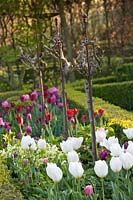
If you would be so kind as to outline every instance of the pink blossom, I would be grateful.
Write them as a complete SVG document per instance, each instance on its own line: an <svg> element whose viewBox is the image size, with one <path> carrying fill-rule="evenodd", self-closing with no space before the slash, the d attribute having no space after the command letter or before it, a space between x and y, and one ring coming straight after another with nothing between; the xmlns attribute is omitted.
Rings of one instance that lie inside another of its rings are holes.
<svg viewBox="0 0 133 200"><path fill-rule="evenodd" d="M49 92L52 96L53 94L58 95L58 89L55 87L53 87L49 89Z"/></svg>
<svg viewBox="0 0 133 200"><path fill-rule="evenodd" d="M43 158L42 160L43 164L47 164L48 162L48 158Z"/></svg>
<svg viewBox="0 0 133 200"><path fill-rule="evenodd" d="M56 96L53 94L50 99L51 103L51 104L55 105L57 100Z"/></svg>
<svg viewBox="0 0 133 200"><path fill-rule="evenodd" d="M30 94L30 98L33 102L36 98L37 100L38 95L39 94L35 91L34 91Z"/></svg>
<svg viewBox="0 0 133 200"><path fill-rule="evenodd" d="M32 116L29 112L27 115L27 119L30 120L32 119Z"/></svg>
<svg viewBox="0 0 133 200"><path fill-rule="evenodd" d="M93 186L91 185L89 185L85 187L84 190L86 195L91 196L93 192Z"/></svg>
<svg viewBox="0 0 133 200"><path fill-rule="evenodd" d="M4 108L9 107L9 105L8 101L4 101L3 103L2 101L2 107Z"/></svg>
<svg viewBox="0 0 133 200"><path fill-rule="evenodd" d="M4 123L2 118L0 118L0 126L4 126Z"/></svg>
<svg viewBox="0 0 133 200"><path fill-rule="evenodd" d="M30 99L30 96L27 94L20 96L20 100L23 102L24 102Z"/></svg>

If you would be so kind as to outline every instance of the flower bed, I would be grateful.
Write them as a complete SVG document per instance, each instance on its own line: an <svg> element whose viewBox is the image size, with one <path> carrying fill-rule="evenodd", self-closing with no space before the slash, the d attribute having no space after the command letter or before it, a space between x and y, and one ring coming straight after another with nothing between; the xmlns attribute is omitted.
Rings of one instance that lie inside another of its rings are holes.
<svg viewBox="0 0 133 200"><path fill-rule="evenodd" d="M1 105L1 115L0 119L1 133L1 152L2 158L6 160L12 176L12 181L17 184L25 200L38 200L47 199L51 200L64 199L81 200L92 199L124 199L128 200L133 199L132 187L133 183L132 177L133 173L133 128L126 128L122 130L121 137L117 138L114 129L108 126L107 120L104 115L105 111L103 109L99 109L94 113L96 130L95 128L97 147L98 159L94 164L91 148L91 140L90 127L87 116L84 114L80 117L78 117L80 111L76 108L71 108L67 100L67 112L68 130L69 137L64 139L63 110L62 101L58 89L54 87L52 88L44 87L44 105L42 106L40 97L41 97L39 89L28 94L22 95L20 97L19 104L14 102L3 101Z"/></svg>

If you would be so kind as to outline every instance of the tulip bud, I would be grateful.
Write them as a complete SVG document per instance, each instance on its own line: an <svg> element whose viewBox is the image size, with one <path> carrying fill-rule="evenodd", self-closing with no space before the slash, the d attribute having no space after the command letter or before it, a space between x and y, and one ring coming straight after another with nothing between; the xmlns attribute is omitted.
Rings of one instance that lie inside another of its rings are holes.
<svg viewBox="0 0 133 200"><path fill-rule="evenodd" d="M68 152L67 159L69 163L72 162L78 162L79 160L78 153L75 151L70 151L72 152Z"/></svg>
<svg viewBox="0 0 133 200"><path fill-rule="evenodd" d="M46 143L45 139L39 139L38 142L38 148L42 150L46 149Z"/></svg>
<svg viewBox="0 0 133 200"><path fill-rule="evenodd" d="M119 143L115 143L111 145L110 148L111 154L112 156L116 156L116 157L121 155L122 151L122 149Z"/></svg>
<svg viewBox="0 0 133 200"><path fill-rule="evenodd" d="M122 165L125 170L129 170L133 165L133 156L128 152L124 152L126 153L122 153L120 156L120 159L122 163Z"/></svg>
<svg viewBox="0 0 133 200"><path fill-rule="evenodd" d="M80 148L83 141L83 137L77 137L79 138L74 137L70 137L69 136L68 141L72 141L72 145L74 150L76 150Z"/></svg>
<svg viewBox="0 0 133 200"><path fill-rule="evenodd" d="M79 162L70 162L69 165L69 171L71 174L72 175L76 178L78 178L82 177L82 176L84 172L84 170L81 163Z"/></svg>
<svg viewBox="0 0 133 200"><path fill-rule="evenodd" d="M32 149L30 150L35 150L36 149L36 145L35 140L28 135L27 136L23 136L21 141L21 145L22 149L27 150Z"/></svg>
<svg viewBox="0 0 133 200"><path fill-rule="evenodd" d="M91 196L93 192L93 186L91 185L89 185L85 187L84 190L86 195Z"/></svg>
<svg viewBox="0 0 133 200"><path fill-rule="evenodd" d="M128 139L132 139L133 137L133 128L129 128L127 129L123 129L123 131L127 137Z"/></svg>
<svg viewBox="0 0 133 200"><path fill-rule="evenodd" d="M65 153L69 152L73 150L72 141L68 140L66 141L64 141L60 143L60 146L63 152Z"/></svg>
<svg viewBox="0 0 133 200"><path fill-rule="evenodd" d="M49 177L55 182L59 182L62 178L63 174L61 169L58 167L57 166L55 163L48 163L46 168L46 172Z"/></svg>
<svg viewBox="0 0 133 200"><path fill-rule="evenodd" d="M96 132L96 141L100 143L100 142L104 142L103 141L106 137L107 133L107 132L108 131L103 128L98 128Z"/></svg>
<svg viewBox="0 0 133 200"><path fill-rule="evenodd" d="M119 172L122 168L122 163L119 157L112 157L110 161L110 166L113 172Z"/></svg>
<svg viewBox="0 0 133 200"><path fill-rule="evenodd" d="M97 176L101 178L105 178L103 177L107 176L108 172L108 166L106 162L107 161L101 160L99 160L95 162L94 170Z"/></svg>

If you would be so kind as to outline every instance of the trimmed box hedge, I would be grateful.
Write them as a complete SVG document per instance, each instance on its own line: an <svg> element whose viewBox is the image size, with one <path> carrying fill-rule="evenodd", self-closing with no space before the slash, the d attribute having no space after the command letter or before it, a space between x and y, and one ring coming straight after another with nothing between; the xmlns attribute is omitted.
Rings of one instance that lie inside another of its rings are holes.
<svg viewBox="0 0 133 200"><path fill-rule="evenodd" d="M130 111L133 111L133 81L127 81L118 83L113 83L98 85L94 85L93 88L93 96L98 97L110 102L111 103L115 105L117 105L121 107Z"/></svg>

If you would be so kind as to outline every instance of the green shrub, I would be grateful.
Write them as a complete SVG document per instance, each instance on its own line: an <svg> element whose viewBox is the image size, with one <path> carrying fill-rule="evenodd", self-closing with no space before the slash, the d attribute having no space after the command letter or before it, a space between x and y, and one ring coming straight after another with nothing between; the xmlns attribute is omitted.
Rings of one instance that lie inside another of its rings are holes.
<svg viewBox="0 0 133 200"><path fill-rule="evenodd" d="M110 102L111 103L115 105L117 105L128 110L133 110L133 81L126 81L128 82L114 83L99 85L94 85L93 88L93 96L98 97Z"/></svg>
<svg viewBox="0 0 133 200"><path fill-rule="evenodd" d="M10 174L5 163L4 162L0 156L0 169L1 167L0 172L0 199L3 200L21 200L23 199L21 194L19 190L17 189L16 188L10 181Z"/></svg>

